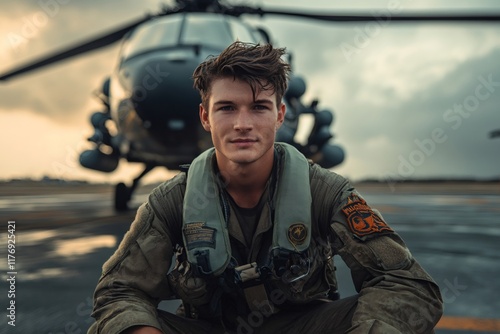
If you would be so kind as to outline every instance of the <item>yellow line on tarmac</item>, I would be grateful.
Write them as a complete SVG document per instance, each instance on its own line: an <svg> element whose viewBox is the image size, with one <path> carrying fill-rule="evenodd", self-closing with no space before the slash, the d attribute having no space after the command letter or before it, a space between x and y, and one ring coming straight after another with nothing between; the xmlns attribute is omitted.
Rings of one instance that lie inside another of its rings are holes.
<svg viewBox="0 0 500 334"><path fill-rule="evenodd" d="M500 319L489 319L473 318L461 317L443 316L439 322L436 327L437 329L456 330L471 330L481 332L500 332Z"/></svg>

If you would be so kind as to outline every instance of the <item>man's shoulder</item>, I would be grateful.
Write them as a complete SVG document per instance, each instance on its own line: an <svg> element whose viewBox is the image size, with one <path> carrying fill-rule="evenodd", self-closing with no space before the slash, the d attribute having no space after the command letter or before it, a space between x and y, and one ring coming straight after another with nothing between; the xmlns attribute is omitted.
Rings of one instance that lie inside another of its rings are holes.
<svg viewBox="0 0 500 334"><path fill-rule="evenodd" d="M186 183L186 172L180 172L173 177L163 182L151 191L150 196L150 200L153 198L159 199L163 199L173 195L174 196L183 196L185 191Z"/></svg>
<svg viewBox="0 0 500 334"><path fill-rule="evenodd" d="M324 186L331 187L340 188L344 186L350 182L344 177L330 170L324 168L317 164L313 163L310 167L310 178L312 186Z"/></svg>
<svg viewBox="0 0 500 334"><path fill-rule="evenodd" d="M186 176L184 172L181 172L170 179L165 181L150 192L148 200L148 204L155 214L161 220L165 222L169 222L169 226L173 228L177 231L178 227L177 223L182 221L182 209L186 183ZM178 233L174 233L176 236Z"/></svg>

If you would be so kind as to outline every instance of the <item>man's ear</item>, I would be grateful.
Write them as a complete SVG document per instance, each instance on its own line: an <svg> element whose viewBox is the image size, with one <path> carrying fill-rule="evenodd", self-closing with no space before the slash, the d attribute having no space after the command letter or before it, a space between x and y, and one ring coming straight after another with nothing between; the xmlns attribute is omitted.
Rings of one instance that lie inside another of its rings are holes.
<svg viewBox="0 0 500 334"><path fill-rule="evenodd" d="M206 131L210 132L211 128L210 126L208 114L208 110L205 109L201 103L199 106L199 115L201 123L203 127Z"/></svg>
<svg viewBox="0 0 500 334"><path fill-rule="evenodd" d="M281 103L278 108L278 112L276 125L276 129L280 129L279 128L282 124L284 122L284 118L286 111L286 105L283 103Z"/></svg>

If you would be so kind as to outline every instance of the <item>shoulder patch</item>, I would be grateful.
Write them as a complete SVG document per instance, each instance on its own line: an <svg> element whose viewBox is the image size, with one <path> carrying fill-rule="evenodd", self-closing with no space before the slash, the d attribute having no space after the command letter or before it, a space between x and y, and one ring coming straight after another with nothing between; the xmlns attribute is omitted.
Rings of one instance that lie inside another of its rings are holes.
<svg viewBox="0 0 500 334"><path fill-rule="evenodd" d="M395 233L382 219L379 215L378 215L367 205L365 200L355 193L353 193L348 197L347 204L342 209L342 211L345 215L347 219L348 225L352 233L357 237L362 238L372 234L383 233Z"/></svg>

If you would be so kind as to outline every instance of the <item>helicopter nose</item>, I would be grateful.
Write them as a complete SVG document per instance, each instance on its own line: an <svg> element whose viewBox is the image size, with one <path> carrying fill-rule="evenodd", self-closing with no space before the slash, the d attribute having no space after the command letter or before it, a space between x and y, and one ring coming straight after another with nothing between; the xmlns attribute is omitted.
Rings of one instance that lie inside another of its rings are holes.
<svg viewBox="0 0 500 334"><path fill-rule="evenodd" d="M134 102L139 103L143 101L147 98L149 94L153 93L163 85L166 80L171 74L167 65L163 62L157 61L146 65L140 70L135 78L133 87L132 88L132 95Z"/></svg>
<svg viewBox="0 0 500 334"><path fill-rule="evenodd" d="M185 130L190 124L198 122L198 114L197 112L200 99L198 92L193 87L192 74L199 62L195 59L178 59L174 60L154 59L144 63L138 67L132 79L131 95L131 99L139 116L144 122L152 127L159 127L168 130L178 131Z"/></svg>

